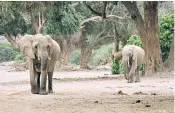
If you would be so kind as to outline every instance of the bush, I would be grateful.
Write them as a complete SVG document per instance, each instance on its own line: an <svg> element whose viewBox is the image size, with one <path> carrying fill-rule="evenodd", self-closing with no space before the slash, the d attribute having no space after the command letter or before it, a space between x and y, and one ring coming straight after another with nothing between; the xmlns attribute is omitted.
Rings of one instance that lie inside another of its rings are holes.
<svg viewBox="0 0 175 113"><path fill-rule="evenodd" d="M127 44L132 44L130 45L134 44L134 45L142 47L141 37L140 39L140 37L136 35L132 35L127 41Z"/></svg>
<svg viewBox="0 0 175 113"><path fill-rule="evenodd" d="M174 35L173 36L174 32L174 15L172 14L165 14L167 15L162 15L159 20L159 35L161 48L162 56L162 60L164 61L168 58L170 50L170 46L172 41L172 39Z"/></svg>
<svg viewBox="0 0 175 113"><path fill-rule="evenodd" d="M11 44L7 43L0 43L0 59L1 63L3 61L9 61L14 60L14 59L16 55L17 53L18 55L18 51L17 51L13 48Z"/></svg>
<svg viewBox="0 0 175 113"><path fill-rule="evenodd" d="M122 65L122 60L121 59L117 62L116 63L113 59L112 62L112 71L111 69L112 73L113 74L119 74L124 72L123 63Z"/></svg>
<svg viewBox="0 0 175 113"><path fill-rule="evenodd" d="M0 62L9 61L11 61L17 59L21 59L20 60L24 59L24 55L23 57L19 50L15 49L10 43L0 43ZM19 57L20 55L20 58ZM19 58L16 58L17 57Z"/></svg>
<svg viewBox="0 0 175 113"><path fill-rule="evenodd" d="M15 61L21 61L25 62L26 61L25 56L21 53L17 54L15 57Z"/></svg>
<svg viewBox="0 0 175 113"><path fill-rule="evenodd" d="M72 52L70 56L69 61L71 64L80 65L80 57L81 55L80 50L76 50Z"/></svg>
<svg viewBox="0 0 175 113"><path fill-rule="evenodd" d="M111 61L111 55L113 48L113 44L107 44L109 45L104 45L100 47L100 48L93 51L88 63L90 65L94 66L103 65Z"/></svg>

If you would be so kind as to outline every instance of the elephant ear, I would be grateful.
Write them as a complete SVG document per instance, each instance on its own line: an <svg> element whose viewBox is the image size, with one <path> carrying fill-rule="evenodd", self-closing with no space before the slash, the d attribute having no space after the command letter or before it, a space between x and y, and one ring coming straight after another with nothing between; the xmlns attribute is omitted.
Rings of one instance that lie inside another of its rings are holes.
<svg viewBox="0 0 175 113"><path fill-rule="evenodd" d="M46 35L44 36L46 37L49 47L48 51L50 52L48 52L50 59L53 52L53 43L52 39L50 35Z"/></svg>
<svg viewBox="0 0 175 113"><path fill-rule="evenodd" d="M23 36L18 42L18 45L20 49L20 50L26 57L30 58L35 59L35 57L32 47L33 39L33 35L27 35Z"/></svg>

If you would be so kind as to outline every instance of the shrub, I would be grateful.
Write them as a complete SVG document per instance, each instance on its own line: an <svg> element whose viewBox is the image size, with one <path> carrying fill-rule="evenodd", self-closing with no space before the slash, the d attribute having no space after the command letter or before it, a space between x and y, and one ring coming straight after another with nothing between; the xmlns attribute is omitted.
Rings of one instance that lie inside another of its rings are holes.
<svg viewBox="0 0 175 113"><path fill-rule="evenodd" d="M80 57L81 55L80 50L76 50L72 52L70 56L69 60L71 64L80 65Z"/></svg>
<svg viewBox="0 0 175 113"><path fill-rule="evenodd" d="M88 63L90 65L94 66L103 65L111 61L111 55L113 47L113 44L107 44L109 45L104 45L100 47L100 48L93 51Z"/></svg>
<svg viewBox="0 0 175 113"><path fill-rule="evenodd" d="M132 35L127 41L127 44L134 44L134 45L142 47L141 37L140 39L140 37L136 35Z"/></svg>
<svg viewBox="0 0 175 113"><path fill-rule="evenodd" d="M122 65L122 60L121 59L117 62L116 63L113 59L112 62L112 71L111 69L112 73L113 74L119 74L124 72L123 63Z"/></svg>
<svg viewBox="0 0 175 113"><path fill-rule="evenodd" d="M21 61L25 62L26 61L25 56L21 53L20 53L16 55L14 60L17 61Z"/></svg>
<svg viewBox="0 0 175 113"><path fill-rule="evenodd" d="M167 15L162 15L159 20L159 35L161 48L162 56L162 60L164 61L168 58L170 50L170 46L172 41L172 39L174 35L173 36L174 32L174 15L172 14L165 14Z"/></svg>
<svg viewBox="0 0 175 113"><path fill-rule="evenodd" d="M8 43L0 43L0 59L1 63L3 61L9 61L14 60L15 57L18 53L18 51L14 49L12 45Z"/></svg>
<svg viewBox="0 0 175 113"><path fill-rule="evenodd" d="M0 62L9 61L16 60L20 59L18 60L24 60L25 59L24 56L23 57L19 50L15 49L10 43L0 43Z"/></svg>

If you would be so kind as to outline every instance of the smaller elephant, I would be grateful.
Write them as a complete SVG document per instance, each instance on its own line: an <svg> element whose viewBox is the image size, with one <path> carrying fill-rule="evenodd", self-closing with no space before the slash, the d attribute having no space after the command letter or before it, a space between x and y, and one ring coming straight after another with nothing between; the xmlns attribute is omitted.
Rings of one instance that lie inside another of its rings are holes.
<svg viewBox="0 0 175 113"><path fill-rule="evenodd" d="M139 70L142 63L143 64L144 62L145 52L141 47L133 45L125 45L123 49L122 50L122 60L124 67L124 73L125 77L128 81L128 83L132 83L134 80L134 75L136 75L135 83L136 82L140 82Z"/></svg>

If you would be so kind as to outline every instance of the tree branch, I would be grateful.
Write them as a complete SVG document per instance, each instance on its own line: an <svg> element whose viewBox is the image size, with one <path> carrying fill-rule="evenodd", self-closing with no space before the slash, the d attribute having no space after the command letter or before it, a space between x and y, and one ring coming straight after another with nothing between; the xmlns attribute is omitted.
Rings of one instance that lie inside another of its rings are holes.
<svg viewBox="0 0 175 113"><path fill-rule="evenodd" d="M107 1L103 1L103 5L102 14L102 18L105 19L106 17L106 11Z"/></svg>
<svg viewBox="0 0 175 113"><path fill-rule="evenodd" d="M96 17L92 17L84 20L80 23L80 28L84 28L84 24L90 22L99 22L103 21L103 18L100 16L94 16ZM109 19L114 20L114 18L117 19L121 19L122 20L126 18L114 15L107 15L105 19L106 20L111 20Z"/></svg>
<svg viewBox="0 0 175 113"><path fill-rule="evenodd" d="M98 16L102 16L102 14L96 11L88 5L85 3L84 3L87 8L94 14Z"/></svg>
<svg viewBox="0 0 175 113"><path fill-rule="evenodd" d="M141 19L139 20L143 23L144 22L142 17L137 7L137 5L135 1L133 2L126 1L122 1L122 3L126 8L127 10L130 14L132 19L136 21L136 20Z"/></svg>
<svg viewBox="0 0 175 113"><path fill-rule="evenodd" d="M5 38L16 48L19 49L19 47L17 43L12 39L9 33L4 33Z"/></svg>
<svg viewBox="0 0 175 113"><path fill-rule="evenodd" d="M31 21L32 25L35 30L36 34L37 32L37 25L35 21L35 19L32 8L30 9Z"/></svg>

